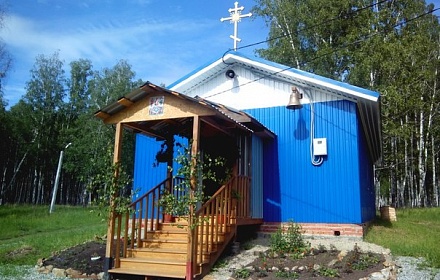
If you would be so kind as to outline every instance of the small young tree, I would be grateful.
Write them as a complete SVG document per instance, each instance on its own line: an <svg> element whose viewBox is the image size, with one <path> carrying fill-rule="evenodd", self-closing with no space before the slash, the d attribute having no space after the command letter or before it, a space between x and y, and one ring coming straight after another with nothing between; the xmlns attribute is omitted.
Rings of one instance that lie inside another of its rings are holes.
<svg viewBox="0 0 440 280"><path fill-rule="evenodd" d="M100 209L100 215L104 212L108 216L111 211L117 214L123 214L131 211L130 205L132 197L131 196L132 192L131 190L132 180L124 168L121 163L111 164L109 160L109 164L105 165L91 180L87 188L92 193L96 195L94 202ZM108 156L110 157L111 153L109 148L108 151Z"/></svg>
<svg viewBox="0 0 440 280"><path fill-rule="evenodd" d="M191 153L191 145L182 149L174 160L178 166L175 177L181 177L183 180L171 190L166 190L161 196L158 203L169 214L180 216L188 220L189 224L193 227L197 225L193 219L194 212L190 209L196 209L202 203L208 199L204 192L205 184L208 180L215 183L222 184L230 178L231 171L225 167L226 161L224 157L217 157L213 159L210 155L206 154L202 157L200 153L193 155ZM224 176L215 171L221 166L227 169ZM181 194L175 197L173 190Z"/></svg>

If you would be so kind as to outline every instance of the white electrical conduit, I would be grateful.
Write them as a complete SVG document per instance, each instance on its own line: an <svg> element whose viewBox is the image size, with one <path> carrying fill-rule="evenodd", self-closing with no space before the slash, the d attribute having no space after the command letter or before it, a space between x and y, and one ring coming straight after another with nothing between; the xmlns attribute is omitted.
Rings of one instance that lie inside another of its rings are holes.
<svg viewBox="0 0 440 280"><path fill-rule="evenodd" d="M322 164L323 162L323 157L321 156L316 157L313 153L314 143L314 117L315 113L314 110L314 106L313 104L314 102L310 94L305 91L304 92L307 96L309 98L311 114L310 134L310 154L311 162L314 166L318 166Z"/></svg>

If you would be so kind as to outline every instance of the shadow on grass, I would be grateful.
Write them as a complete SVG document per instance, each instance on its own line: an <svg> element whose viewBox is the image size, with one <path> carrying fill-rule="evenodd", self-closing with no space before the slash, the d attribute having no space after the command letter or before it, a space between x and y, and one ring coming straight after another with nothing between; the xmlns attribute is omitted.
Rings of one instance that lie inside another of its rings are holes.
<svg viewBox="0 0 440 280"><path fill-rule="evenodd" d="M383 219L379 216L376 216L376 217L372 222L367 225L367 233L371 228L371 227L375 226L379 226L387 228L393 228L393 225L391 221L389 220Z"/></svg>

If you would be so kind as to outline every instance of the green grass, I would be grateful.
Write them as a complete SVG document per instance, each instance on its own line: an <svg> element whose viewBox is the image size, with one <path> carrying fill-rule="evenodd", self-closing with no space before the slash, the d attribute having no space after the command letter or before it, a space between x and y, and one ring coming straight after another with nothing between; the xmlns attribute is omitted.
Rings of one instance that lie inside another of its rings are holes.
<svg viewBox="0 0 440 280"><path fill-rule="evenodd" d="M440 208L424 208L422 209L399 209L396 211L397 217L397 221L393 222L384 221L379 219L375 222L365 238L366 241L374 243L390 249L393 255L403 256L422 257L426 259L427 265L431 267L440 268Z"/></svg>
<svg viewBox="0 0 440 280"><path fill-rule="evenodd" d="M106 231L106 222L94 212L89 211L93 208L57 206L54 213L49 214L49 206L9 205L0 207L0 276L11 275L15 270L14 265L35 265L39 258L50 257L53 253L93 239L95 235L102 236ZM366 237L366 241L390 248L393 255L424 257L427 261L428 266L440 268L440 252L438 248L440 244L440 208L427 208L425 209L415 209L397 210L397 221L391 223L378 219L373 225Z"/></svg>
<svg viewBox="0 0 440 280"><path fill-rule="evenodd" d="M95 235L102 236L106 233L106 222L99 217L96 212L91 212L91 208L61 206L57 206L52 214L49 214L49 206L9 205L0 207L0 275L5 272L7 265L35 265L39 258L50 257L53 253L93 239Z"/></svg>

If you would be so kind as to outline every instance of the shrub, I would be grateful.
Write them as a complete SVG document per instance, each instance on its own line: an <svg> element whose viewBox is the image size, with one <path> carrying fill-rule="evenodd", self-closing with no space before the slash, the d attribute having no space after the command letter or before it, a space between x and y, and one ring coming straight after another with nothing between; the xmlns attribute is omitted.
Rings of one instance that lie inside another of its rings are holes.
<svg viewBox="0 0 440 280"><path fill-rule="evenodd" d="M270 245L272 251L280 255L289 254L293 254L297 255L308 252L310 248L310 244L305 241L301 233L301 226L293 222L289 222L287 228L286 233L279 227L276 232L271 236Z"/></svg>

